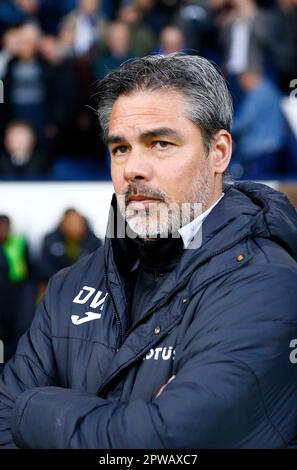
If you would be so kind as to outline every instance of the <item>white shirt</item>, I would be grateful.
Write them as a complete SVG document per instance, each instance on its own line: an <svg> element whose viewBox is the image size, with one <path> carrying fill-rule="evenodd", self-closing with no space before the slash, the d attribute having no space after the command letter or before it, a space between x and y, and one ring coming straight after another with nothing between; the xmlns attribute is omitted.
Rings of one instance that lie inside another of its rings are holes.
<svg viewBox="0 0 297 470"><path fill-rule="evenodd" d="M213 209L219 202L223 198L224 194L223 192L218 200L210 207L205 211L189 223L180 228L178 231L183 241L184 249L187 249L197 233L201 228L204 221ZM195 245L191 246L193 249L199 247L202 241L202 230L201 233L201 237L196 241ZM139 265L139 260L138 258L132 267L131 271L136 270ZM198 247L197 245L198 242Z"/></svg>
<svg viewBox="0 0 297 470"><path fill-rule="evenodd" d="M227 62L227 69L229 73L234 74L239 74L245 71L248 65L251 33L251 25L249 21L241 21L236 23L232 26L231 33L231 41L228 61Z"/></svg>
<svg viewBox="0 0 297 470"><path fill-rule="evenodd" d="M93 44L96 38L95 28L92 24L89 18L83 15L80 15L77 22L74 43L74 47L75 51L78 55L82 55L88 52Z"/></svg>
<svg viewBox="0 0 297 470"><path fill-rule="evenodd" d="M222 194L218 200L210 207L205 211L197 217L194 220L180 228L178 231L182 238L184 246L184 248L188 248L191 242L194 238L197 233L201 228L203 223L206 218L223 197L225 193L222 193Z"/></svg>

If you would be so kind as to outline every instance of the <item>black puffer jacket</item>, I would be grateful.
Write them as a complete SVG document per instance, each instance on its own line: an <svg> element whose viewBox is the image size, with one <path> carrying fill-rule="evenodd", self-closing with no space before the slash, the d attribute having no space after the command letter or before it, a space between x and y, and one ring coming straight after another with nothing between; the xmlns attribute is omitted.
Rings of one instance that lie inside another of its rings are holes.
<svg viewBox="0 0 297 470"><path fill-rule="evenodd" d="M132 260L131 253L127 253L125 240L107 239L105 247L54 277L30 329L20 342L16 357L6 365L0 388L0 441L2 446L12 446L12 436L19 447L46 448L284 448L297 436L297 365L290 362L290 341L297 337L297 219L295 210L280 193L261 185L250 183L241 183L227 189L225 195L204 222L202 247L192 250L186 250L176 268L169 275L149 305L143 319L129 331L126 297L125 270ZM172 376L176 376L157 398L158 391Z"/></svg>

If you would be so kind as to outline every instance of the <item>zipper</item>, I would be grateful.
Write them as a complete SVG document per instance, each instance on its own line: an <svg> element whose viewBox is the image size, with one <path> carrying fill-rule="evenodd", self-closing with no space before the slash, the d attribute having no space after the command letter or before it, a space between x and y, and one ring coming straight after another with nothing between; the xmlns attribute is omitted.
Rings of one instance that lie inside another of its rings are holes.
<svg viewBox="0 0 297 470"><path fill-rule="evenodd" d="M121 322L117 312L113 297L111 291L109 287L107 276L107 268L106 261L105 259L104 273L104 277L108 294L110 295L110 297L113 309L113 315L115 319L116 326L118 330L119 334L116 343L116 352L128 336L138 325L144 321L156 311L167 303L169 299L177 293L188 281L192 275L194 270L178 285L176 287L166 298L157 305L147 312L145 316L129 329L128 329L124 337L123 334ZM210 258L218 255L223 253L231 248L246 238L251 234L251 230L238 239L232 242L220 250L215 251L211 253L206 256L200 261L198 266L202 264Z"/></svg>
<svg viewBox="0 0 297 470"><path fill-rule="evenodd" d="M138 324L154 313L158 309L165 305L172 296L186 284L192 275L194 270L192 270L190 274L178 285L174 291L170 293L165 300L154 307L145 315L145 317L134 325L133 328L129 329L124 339L138 326ZM223 253L231 248L249 236L252 232L250 231L235 241L226 246L222 249L211 253L203 258L200 262L198 266L204 263L208 259ZM105 390L111 380L113 380L117 375L119 371L115 371L99 388L97 393L99 397L102 392L106 393ZM120 320L119 323L121 326Z"/></svg>
<svg viewBox="0 0 297 470"><path fill-rule="evenodd" d="M194 270L178 285L177 285L173 292L172 292L162 301L150 310L145 314L146 315L128 330L123 339L124 341L128 336L136 327L150 316L157 310L165 305L171 297L175 295L188 281L192 275ZM251 230L244 235L235 241L234 241L220 250L218 250L206 256L200 261L198 266L204 263L208 259L223 253L231 248L246 238L251 234Z"/></svg>
<svg viewBox="0 0 297 470"><path fill-rule="evenodd" d="M117 327L118 332L118 336L116 342L116 353L118 350L120 345L122 344L123 340L123 335L121 322L117 312L113 297L110 289L109 286L107 274L107 268L106 259L104 262L104 278L106 286L107 291L110 297L113 311L112 312L115 319L116 329Z"/></svg>

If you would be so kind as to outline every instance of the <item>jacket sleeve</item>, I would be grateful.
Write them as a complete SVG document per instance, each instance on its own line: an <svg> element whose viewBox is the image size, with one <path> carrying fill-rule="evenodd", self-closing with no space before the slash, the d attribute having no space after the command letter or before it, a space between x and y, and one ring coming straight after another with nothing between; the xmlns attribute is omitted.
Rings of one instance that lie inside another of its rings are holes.
<svg viewBox="0 0 297 470"><path fill-rule="evenodd" d="M251 269L243 276L237 272L221 282L219 287L215 282L199 307L207 312L208 326L201 333L195 324L185 332L185 337L180 346L181 352L177 355L176 378L167 385L160 396L150 401L138 400L126 403L107 400L79 391L48 387L27 391L18 398L12 420L13 435L17 444L25 448L103 448L107 449L124 448L226 448L249 447L251 441L254 446L284 447L291 436L292 429L284 436L279 432L276 414L294 424L297 434L296 398L295 394L297 379L296 371L289 362L289 342L296 329L296 273L284 269L285 274L269 270L262 272ZM269 287L269 295L263 295L263 288L266 292ZM286 411L282 408L286 403Z"/></svg>
<svg viewBox="0 0 297 470"><path fill-rule="evenodd" d="M6 364L0 382L0 448L6 447L11 448L15 447L11 433L11 417L13 408L18 397L26 390L37 387L49 386L55 384L55 363L52 350L49 319L47 311L47 299L45 298L38 307L30 329L23 335L19 342L15 356Z"/></svg>

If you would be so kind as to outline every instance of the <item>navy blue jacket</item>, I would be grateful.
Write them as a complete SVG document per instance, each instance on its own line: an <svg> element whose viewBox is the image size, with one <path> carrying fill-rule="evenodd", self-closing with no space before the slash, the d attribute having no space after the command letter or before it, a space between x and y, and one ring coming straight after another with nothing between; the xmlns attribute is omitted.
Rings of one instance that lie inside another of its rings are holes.
<svg viewBox="0 0 297 470"><path fill-rule="evenodd" d="M6 365L0 386L0 446L12 447L14 441L18 447L33 448L281 448L288 447L297 434L297 365L290 361L290 343L297 335L297 213L283 195L263 185L252 183L238 183L229 188L203 224L203 242L200 248L185 251L177 267L170 273L144 313L144 318L129 331L126 272L134 258L125 239L107 239L104 247L54 276L29 331L22 337L15 357ZM158 397L159 389L175 376Z"/></svg>

